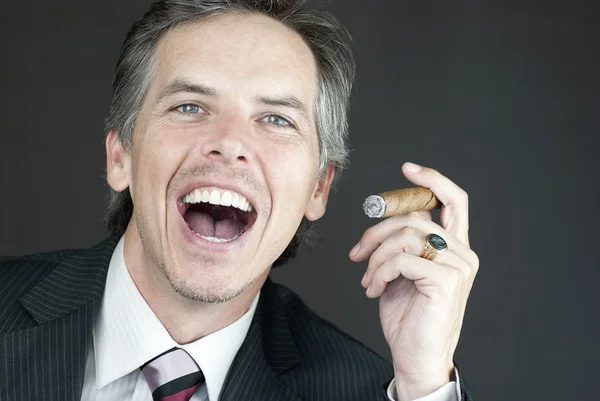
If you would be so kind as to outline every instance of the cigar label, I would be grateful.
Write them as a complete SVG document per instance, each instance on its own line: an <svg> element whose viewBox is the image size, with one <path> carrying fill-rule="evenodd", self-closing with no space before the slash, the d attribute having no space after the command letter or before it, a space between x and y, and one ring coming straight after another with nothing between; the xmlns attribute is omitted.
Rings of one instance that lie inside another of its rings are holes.
<svg viewBox="0 0 600 401"><path fill-rule="evenodd" d="M407 214L414 211L429 211L441 208L442 204L436 196L429 189L422 187L409 188L384 192L368 196L363 204L363 209L366 215L371 218L383 218Z"/></svg>

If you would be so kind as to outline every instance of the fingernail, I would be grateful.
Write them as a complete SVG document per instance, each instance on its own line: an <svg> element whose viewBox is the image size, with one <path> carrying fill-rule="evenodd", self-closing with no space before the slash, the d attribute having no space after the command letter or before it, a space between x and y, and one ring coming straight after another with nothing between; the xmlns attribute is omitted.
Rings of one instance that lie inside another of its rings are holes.
<svg viewBox="0 0 600 401"><path fill-rule="evenodd" d="M422 169L422 167L416 164L410 162L406 162L408 163L405 163L406 169L410 172L417 173L421 171Z"/></svg>
<svg viewBox="0 0 600 401"><path fill-rule="evenodd" d="M360 243L357 243L352 249L350 252L350 256L353 257L359 252L360 247Z"/></svg>
<svg viewBox="0 0 600 401"><path fill-rule="evenodd" d="M362 280L361 281L361 285L364 286L365 282L366 284L368 274L368 270L363 276Z"/></svg>

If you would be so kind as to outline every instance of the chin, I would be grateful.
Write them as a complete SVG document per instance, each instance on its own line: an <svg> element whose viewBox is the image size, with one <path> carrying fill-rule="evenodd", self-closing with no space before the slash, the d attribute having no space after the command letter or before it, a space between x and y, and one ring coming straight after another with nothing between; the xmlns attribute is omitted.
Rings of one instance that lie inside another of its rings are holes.
<svg viewBox="0 0 600 401"><path fill-rule="evenodd" d="M242 279L239 271L234 272L234 277L230 277L232 270L225 268L219 269L205 269L197 270L189 274L174 274L171 272L165 272L166 277L172 287L178 294L187 299L198 302L213 304L219 304L228 302L236 298L251 286L257 279L257 277Z"/></svg>

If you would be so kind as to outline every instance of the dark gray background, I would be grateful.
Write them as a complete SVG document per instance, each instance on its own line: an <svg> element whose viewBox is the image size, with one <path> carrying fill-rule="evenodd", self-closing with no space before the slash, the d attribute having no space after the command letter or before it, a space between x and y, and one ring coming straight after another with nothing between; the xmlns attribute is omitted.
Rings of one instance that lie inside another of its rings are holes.
<svg viewBox="0 0 600 401"><path fill-rule="evenodd" d="M325 6L337 15L352 33L359 74L351 111L352 149L351 167L333 195L328 211L320 226L321 245L274 273L275 279L292 287L318 312L383 355L390 358L378 321L377 301L367 299L359 283L365 266L351 263L346 254L372 222L362 215L361 202L370 193L409 185L399 170L406 159L437 168L470 193L472 245L481 258L481 267L472 292L456 357L477 400L597 400L600 326L598 322L598 248L599 196L595 157L599 143L595 118L599 104L599 33L594 2L510 1L432 2L336 0ZM108 187L102 177L104 168L103 119L108 111L112 70L126 29L147 7L149 0L121 1L36 0L2 3L0 31L0 187L1 255L93 245L106 235L101 220Z"/></svg>

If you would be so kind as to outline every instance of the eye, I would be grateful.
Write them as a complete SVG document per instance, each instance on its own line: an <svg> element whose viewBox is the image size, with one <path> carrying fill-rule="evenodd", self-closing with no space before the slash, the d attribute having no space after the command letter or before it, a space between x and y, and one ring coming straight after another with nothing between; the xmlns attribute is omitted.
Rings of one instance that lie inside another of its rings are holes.
<svg viewBox="0 0 600 401"><path fill-rule="evenodd" d="M204 111L200 106L193 104L184 104L176 108L177 111L184 114L196 114L203 113Z"/></svg>
<svg viewBox="0 0 600 401"><path fill-rule="evenodd" d="M286 119L278 115L272 114L266 116L266 117L262 120L270 124L274 125L278 127L289 128L295 128L293 124Z"/></svg>

